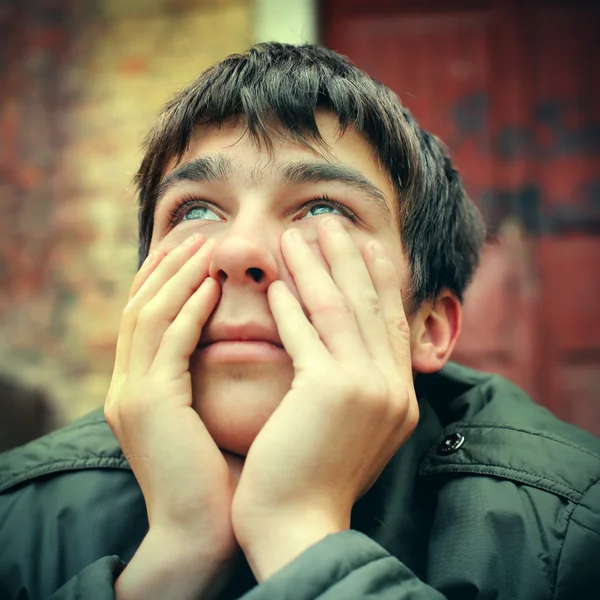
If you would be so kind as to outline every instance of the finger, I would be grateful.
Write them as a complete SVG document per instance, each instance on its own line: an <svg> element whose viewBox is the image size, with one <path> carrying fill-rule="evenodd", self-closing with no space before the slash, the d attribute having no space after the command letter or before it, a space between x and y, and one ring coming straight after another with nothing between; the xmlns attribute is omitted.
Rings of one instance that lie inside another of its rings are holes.
<svg viewBox="0 0 600 600"><path fill-rule="evenodd" d="M147 257L134 278L129 290L128 305L136 294L167 253L169 249L162 249L151 252ZM122 318L116 348L115 363L114 367L117 374L126 371L128 361L131 336L131 330L127 325L127 318Z"/></svg>
<svg viewBox="0 0 600 600"><path fill-rule="evenodd" d="M200 286L188 299L164 334L157 352L152 369L159 368L163 365L170 365L177 370L187 370L189 366L189 358L196 348L201 335L202 330L220 298L220 286L214 278L206 277Z"/></svg>
<svg viewBox="0 0 600 600"><path fill-rule="evenodd" d="M331 355L321 339L317 331L307 318L299 302L283 281L275 281L269 287L267 297L283 346L292 359L293 365L296 372L313 368L317 365L322 366L331 360Z"/></svg>
<svg viewBox="0 0 600 600"><path fill-rule="evenodd" d="M158 265L165 255L165 252L156 250L149 254L135 276L130 287L128 299L128 304ZM124 315L121 320L121 324L117 341L114 369L116 374L120 373L125 371L128 360L131 334L127 325L127 319Z"/></svg>
<svg viewBox="0 0 600 600"><path fill-rule="evenodd" d="M133 312L140 309L150 301L163 287L165 283L178 273L183 264L206 242L206 237L196 233L191 236L170 251L166 249L166 255L146 279L130 302L133 308Z"/></svg>
<svg viewBox="0 0 600 600"><path fill-rule="evenodd" d="M364 250L365 261L371 266L369 268L375 289L379 297L383 320L386 329L392 357L397 371L405 377L406 382L412 380L412 367L410 353L410 329L403 304L400 279L392 261L383 247L381 247L378 254L371 248Z"/></svg>
<svg viewBox="0 0 600 600"><path fill-rule="evenodd" d="M320 224L318 233L320 246L331 270L331 276L335 284L351 306L364 344L371 358L375 361L386 371L395 367L387 331L382 312L381 302L363 255L339 219L330 219ZM369 266L376 269L379 261L369 261ZM327 228L331 221L340 228Z"/></svg>
<svg viewBox="0 0 600 600"><path fill-rule="evenodd" d="M338 360L351 367L363 365L371 358L364 344L352 307L304 239L295 240L291 234L296 230L287 230L282 237L282 251L287 265L294 279L295 284L310 316L310 320L329 352Z"/></svg>
<svg viewBox="0 0 600 600"><path fill-rule="evenodd" d="M206 242L180 269L175 275L168 280L154 297L140 312L131 345L131 354L129 371L132 375L141 376L145 375L153 364L164 334L178 315L185 304L206 278L208 274L208 268L214 243L212 239Z"/></svg>
<svg viewBox="0 0 600 600"><path fill-rule="evenodd" d="M129 291L128 302L132 299L142 286L150 275L156 268L160 262L168 252L168 250L162 249L160 250L155 250L148 255L133 280Z"/></svg>
<svg viewBox="0 0 600 600"><path fill-rule="evenodd" d="M115 374L126 373L129 365L132 339L137 325L137 321L140 310L155 296L158 291L182 266L205 240L203 236L195 234L174 248L168 247L156 251L155 257L143 265L132 283L129 300L123 312L120 325L114 369Z"/></svg>

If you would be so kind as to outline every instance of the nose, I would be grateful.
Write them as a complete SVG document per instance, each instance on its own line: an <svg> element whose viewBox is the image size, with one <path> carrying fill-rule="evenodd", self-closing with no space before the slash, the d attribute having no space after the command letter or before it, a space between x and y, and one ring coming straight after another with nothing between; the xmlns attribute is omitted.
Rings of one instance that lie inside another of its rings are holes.
<svg viewBox="0 0 600 600"><path fill-rule="evenodd" d="M276 257L279 246L279 236L269 237L263 230L250 232L233 229L219 236L216 241L209 269L209 275L218 281L222 287L226 284L241 286L252 286L256 291L265 293L272 282L278 278L279 270Z"/></svg>

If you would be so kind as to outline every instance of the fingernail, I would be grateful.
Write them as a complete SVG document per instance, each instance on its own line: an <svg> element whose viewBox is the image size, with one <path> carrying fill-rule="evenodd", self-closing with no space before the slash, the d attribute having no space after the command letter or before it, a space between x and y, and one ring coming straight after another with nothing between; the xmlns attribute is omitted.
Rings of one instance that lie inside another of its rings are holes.
<svg viewBox="0 0 600 600"><path fill-rule="evenodd" d="M330 219L325 222L325 227L333 231L342 231L345 229L344 228L342 224L338 219L334 218Z"/></svg>
<svg viewBox="0 0 600 600"><path fill-rule="evenodd" d="M197 241L199 236L197 234L193 234L184 241L183 244L184 246L188 246L192 245Z"/></svg>
<svg viewBox="0 0 600 600"><path fill-rule="evenodd" d="M291 229L289 234L293 240L297 241L298 242L303 242L305 241L304 237L300 231L296 229Z"/></svg>
<svg viewBox="0 0 600 600"><path fill-rule="evenodd" d="M153 262L156 255L156 254L155 250L149 254L148 255L142 264L141 268L145 268L149 266Z"/></svg>

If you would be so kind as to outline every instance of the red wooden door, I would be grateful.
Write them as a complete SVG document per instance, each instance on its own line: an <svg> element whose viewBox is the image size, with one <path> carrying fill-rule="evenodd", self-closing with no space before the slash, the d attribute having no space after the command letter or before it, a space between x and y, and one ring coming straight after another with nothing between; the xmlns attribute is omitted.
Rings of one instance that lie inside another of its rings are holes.
<svg viewBox="0 0 600 600"><path fill-rule="evenodd" d="M463 334L454 357L458 362L507 376L562 418L600 435L600 112L600 85L596 65L599 56L600 4L594 2L541 0L522 3L504 0L476 1L329 0L323 3L322 36L324 44L352 58L356 64L396 91L424 127L446 140L471 196L477 201L497 239L486 251L482 266L466 298Z"/></svg>

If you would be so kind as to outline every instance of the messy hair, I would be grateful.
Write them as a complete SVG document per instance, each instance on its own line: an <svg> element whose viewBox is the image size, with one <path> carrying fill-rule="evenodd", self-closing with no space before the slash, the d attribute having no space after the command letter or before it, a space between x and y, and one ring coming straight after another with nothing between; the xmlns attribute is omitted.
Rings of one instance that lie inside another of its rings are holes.
<svg viewBox="0 0 600 600"><path fill-rule="evenodd" d="M327 109L337 116L342 136L350 127L362 133L373 148L381 166L387 173L396 193L396 208L402 245L410 266L409 312L419 307L423 301L434 300L447 288L461 300L478 264L485 231L480 213L466 195L460 176L454 167L445 147L437 137L422 129L393 92L353 65L350 60L328 49L314 45L293 45L277 43L260 43L241 54L232 55L205 71L196 80L167 103L145 142L145 154L135 180L139 193L139 265L145 259L150 246L158 188L168 165L180 163L198 124L219 125L232 118L244 119L249 134L256 143L272 150L274 136L279 135L314 149L325 149L326 145L319 132L315 118L315 109Z"/></svg>

